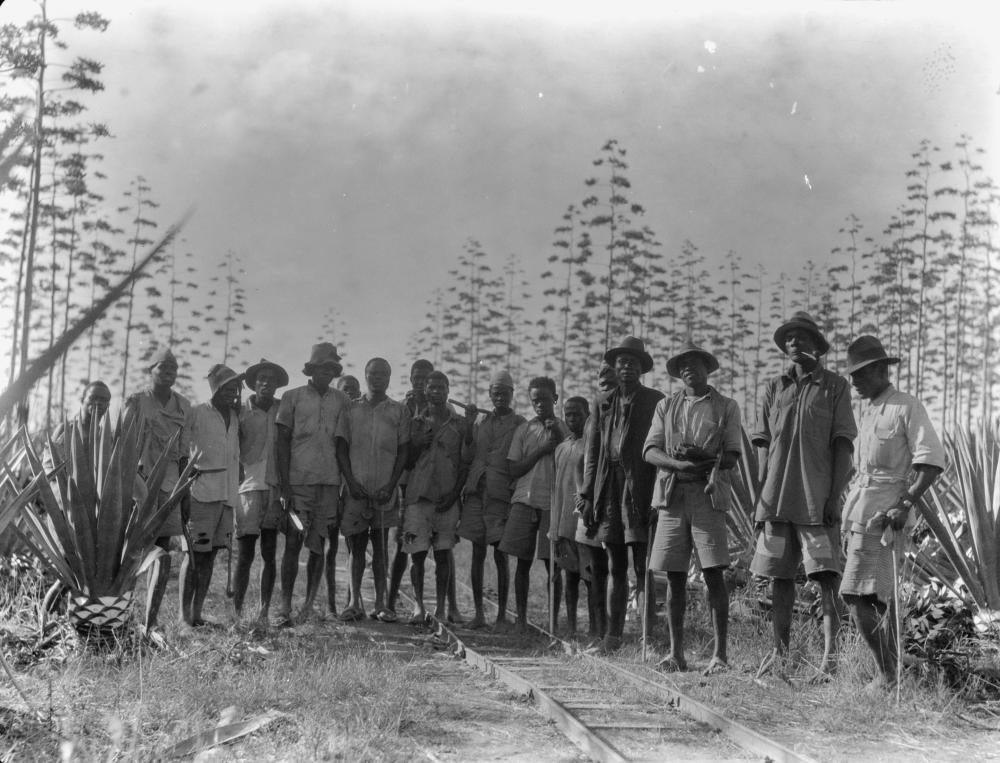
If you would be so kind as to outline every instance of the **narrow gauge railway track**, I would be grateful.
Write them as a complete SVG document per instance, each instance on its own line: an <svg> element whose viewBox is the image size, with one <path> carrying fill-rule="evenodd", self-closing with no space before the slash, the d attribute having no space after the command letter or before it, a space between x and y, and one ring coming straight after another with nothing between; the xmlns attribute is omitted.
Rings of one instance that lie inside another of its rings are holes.
<svg viewBox="0 0 1000 763"><path fill-rule="evenodd" d="M533 639L481 630L472 631L434 620L439 637L448 641L465 661L525 696L591 759L613 763L644 760L747 760L760 759L782 763L812 763L811 759L749 728L683 693L664 676L641 665L624 666L614 661L586 653L532 622ZM472 590L462 581L455 581L469 595ZM484 596L485 603L496 611L496 603ZM400 595L412 604L412 600L401 590Z"/></svg>

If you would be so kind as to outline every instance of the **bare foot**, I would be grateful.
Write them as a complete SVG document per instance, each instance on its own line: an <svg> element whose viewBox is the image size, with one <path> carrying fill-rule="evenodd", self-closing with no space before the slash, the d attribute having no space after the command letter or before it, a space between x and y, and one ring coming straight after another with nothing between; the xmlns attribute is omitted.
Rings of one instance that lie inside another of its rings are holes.
<svg viewBox="0 0 1000 763"><path fill-rule="evenodd" d="M514 631L519 635L528 635L528 624L526 620L520 618L516 618L514 625Z"/></svg>
<svg viewBox="0 0 1000 763"><path fill-rule="evenodd" d="M685 672L688 668L686 661L683 656L679 658L673 655L668 655L657 664L657 669L663 672Z"/></svg>
<svg viewBox="0 0 1000 763"><path fill-rule="evenodd" d="M772 676L790 684L787 674L788 668L788 661L786 656L781 654L778 650L774 650L764 658L755 676L755 680L759 680L766 676Z"/></svg>
<svg viewBox="0 0 1000 763"><path fill-rule="evenodd" d="M447 622L456 625L464 625L466 622L465 618L456 610L449 610L447 616Z"/></svg>
<svg viewBox="0 0 1000 763"><path fill-rule="evenodd" d="M493 632L500 633L506 633L511 631L512 625L506 617L498 617L495 622L492 628Z"/></svg>
<svg viewBox="0 0 1000 763"><path fill-rule="evenodd" d="M446 617L444 609L440 607L435 609L433 617L440 622L444 622Z"/></svg>
<svg viewBox="0 0 1000 763"><path fill-rule="evenodd" d="M710 676L729 671L730 668L727 662L720 657L714 656L706 667L701 673L705 676Z"/></svg>
<svg viewBox="0 0 1000 763"><path fill-rule="evenodd" d="M427 620L427 613L422 607L414 610L408 622L411 625L423 625Z"/></svg>
<svg viewBox="0 0 1000 763"><path fill-rule="evenodd" d="M486 624L484 616L481 614L477 613L473 619L464 625L467 628L473 630L484 628Z"/></svg>
<svg viewBox="0 0 1000 763"><path fill-rule="evenodd" d="M837 663L835 658L825 658L820 665L816 674L809 679L809 684L816 685L829 683L832 679L837 669Z"/></svg>

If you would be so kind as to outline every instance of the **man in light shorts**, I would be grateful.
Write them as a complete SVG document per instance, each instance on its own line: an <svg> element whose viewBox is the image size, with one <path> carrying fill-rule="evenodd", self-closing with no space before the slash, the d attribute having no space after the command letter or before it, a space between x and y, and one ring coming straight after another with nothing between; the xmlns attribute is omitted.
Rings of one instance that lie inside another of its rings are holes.
<svg viewBox="0 0 1000 763"><path fill-rule="evenodd" d="M191 409L187 425L193 447L200 453L196 466L200 474L191 487L189 531L193 546L193 568L186 554L179 575L182 619L189 625L196 627L206 624L202 616L202 610L212 577L215 558L219 549L228 547L233 529L233 508L239 502L239 426L240 390L244 376L221 364L216 364L209 370L208 379L212 395L210 402L197 405Z"/></svg>
<svg viewBox="0 0 1000 763"><path fill-rule="evenodd" d="M177 377L178 361L168 347L156 352L149 361L149 387L128 397L124 405L126 416L141 416L146 435L139 461L140 476L149 475L162 455L167 458L166 470L160 488L159 503L165 502L189 459L190 443L186 422L191 406L187 399L172 389ZM171 561L169 553L165 553L153 564L147 577L146 613L143 627L148 632L155 627L170 573ZM155 544L165 551L169 551L170 537L182 535L184 530L183 516L188 512L189 498L185 497L170 513L159 530ZM179 431L179 437L168 450L171 438Z"/></svg>
<svg viewBox="0 0 1000 763"><path fill-rule="evenodd" d="M233 601L237 616L241 615L255 553L256 539L260 536L260 549L263 565L260 576L260 611L257 620L266 624L276 575L277 526L281 511L276 460L277 413L281 401L274 396L277 389L290 383L287 372L279 365L263 359L245 371L245 384L253 392L240 408L240 461L245 476L239 488L240 499L235 512L235 529L238 551L233 583Z"/></svg>
<svg viewBox="0 0 1000 763"><path fill-rule="evenodd" d="M553 408L557 398L555 382L548 377L537 377L529 383L528 396L536 416L520 425L514 434L508 456L510 474L517 479L511 499L511 509L499 547L500 551L518 559L515 575L516 631L526 633L528 628L527 611L531 565L536 555L543 561L549 575L555 575L550 562L550 546L548 535L553 485L555 478L554 450L569 435L565 423L555 417ZM561 597L560 578L554 577L553 598L549 604L553 611Z"/></svg>
<svg viewBox="0 0 1000 763"><path fill-rule="evenodd" d="M347 414L346 436L337 439L337 455L345 485L344 506L340 524L351 558L351 598L340 619L345 621L362 619L365 615L361 591L369 537L372 544L372 569L375 587L374 617L385 622L395 622L397 616L385 606L387 540L389 528L397 526L396 486L408 459L411 417L407 405L390 399L386 394L391 375L390 363L381 358L372 358L364 368L368 392L350 407Z"/></svg>
<svg viewBox="0 0 1000 763"><path fill-rule="evenodd" d="M651 571L666 572L668 581L668 624L671 642L670 653L659 665L666 671L687 670L684 652L684 623L687 577L693 551L696 555L705 580L714 634L714 653L704 672L707 676L727 669L728 593L723 573L730 563L726 517L730 502L729 470L737 463L741 450L741 428L738 404L709 385L708 376L719 368L717 357L690 342L666 362L669 376L683 381L685 388L658 403L644 446L644 460L658 467L651 508L659 512L649 565Z"/></svg>
<svg viewBox="0 0 1000 763"><path fill-rule="evenodd" d="M473 550L470 575L476 617L467 626L473 629L485 626L483 603L484 566L488 547L493 545L497 579L498 614L494 626L502 629L507 623L506 612L509 589L509 573L507 556L498 549L510 508L513 478L510 473L507 457L515 430L526 420L511 408L514 384L510 373L502 369L491 376L489 395L494 408L468 431L472 455L469 475L464 486L461 518L458 530L459 536L472 542ZM467 417L474 419L477 410L471 406L467 410Z"/></svg>
<svg viewBox="0 0 1000 763"><path fill-rule="evenodd" d="M420 624L426 621L426 611L423 604L424 568L428 551L433 547L436 570L436 619L444 620L450 569L448 553L454 546L459 518L458 499L468 471L468 464L463 460L462 447L467 425L464 417L457 416L448 405L449 382L446 375L435 370L428 376L426 388L427 405L422 416L415 417L411 445L412 451L417 453L406 489L406 504L403 515L403 551L412 556L411 575L415 604L410 624Z"/></svg>
<svg viewBox="0 0 1000 763"><path fill-rule="evenodd" d="M758 677L784 662L788 650L795 597L795 578L801 561L807 575L820 585L825 650L813 680L826 680L836 667L836 647L840 618L835 599L842 566L840 543L841 500L851 474L853 442L857 432L846 379L822 367L821 358L830 347L815 321L805 312L797 312L774 332L774 341L791 362L784 372L766 383L751 442L758 448L759 477L762 488L754 520L761 527L750 572L772 579L772 624L774 649L759 668Z"/></svg>
<svg viewBox="0 0 1000 763"><path fill-rule="evenodd" d="M854 622L875 658L880 673L873 682L874 686L893 687L896 681L897 639L893 606L893 554L901 556L906 537L903 531L915 521L913 507L945 467L945 452L923 405L914 397L897 390L889 380L889 366L899 363L899 359L887 355L880 341L872 336L861 336L847 348L848 372L855 390L863 400L856 458L856 473L845 504L844 525L847 536L847 559L839 592L848 604ZM886 544L881 541L887 531Z"/></svg>
<svg viewBox="0 0 1000 763"><path fill-rule="evenodd" d="M309 361L304 365L303 373L310 378L306 385L287 391L282 397L277 416L277 463L281 494L286 510L295 512L303 526L302 532L289 525L286 534L281 569L281 596L278 623L283 626L292 625L291 611L294 586L298 571L300 550L304 544L308 550L306 595L295 621L300 622L309 617L323 574L324 544L332 528L336 529L339 516L339 496L341 479L335 451L335 437L344 436L346 429L346 411L351 403L346 395L329 385L342 372L340 357L332 343L314 344ZM336 532L330 537L331 553L336 551Z"/></svg>

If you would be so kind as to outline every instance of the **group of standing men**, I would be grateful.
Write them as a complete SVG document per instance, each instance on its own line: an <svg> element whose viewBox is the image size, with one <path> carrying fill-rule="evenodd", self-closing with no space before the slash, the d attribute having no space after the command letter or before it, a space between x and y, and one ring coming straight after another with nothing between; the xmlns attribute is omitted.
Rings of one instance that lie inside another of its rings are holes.
<svg viewBox="0 0 1000 763"><path fill-rule="evenodd" d="M499 604L496 627L507 628L508 556L515 556L515 628L526 629L530 570L537 557L548 569L551 610L557 610L564 581L568 628L575 631L579 582L587 582L590 633L610 652L622 644L629 586L629 553L640 609L650 616L655 604L649 573L665 573L670 650L660 667L685 671L684 630L687 579L694 554L705 579L715 639L707 674L727 669L728 592L723 573L730 563L726 517L731 501L730 473L743 450L739 407L707 382L720 365L715 355L689 341L666 361L667 372L684 386L669 397L640 383L654 363L641 340L629 336L604 354L597 398L570 397L556 417L556 384L546 376L530 380L526 390L534 415L529 421L512 410L515 383L507 371L494 372L489 385L490 412L449 400L448 378L426 361L414 362L406 400L397 403L386 395L392 368L377 357L364 366L365 394L354 377L342 377L341 359L331 343L316 344L303 370L308 383L275 396L290 381L286 370L265 359L241 373L217 364L208 374L211 402L193 407L173 389L178 363L168 349L151 359L149 388L128 398L126 408L145 418L149 435L140 465L148 471L162 455L169 460L162 490L171 491L193 445L200 454L189 502L165 522L158 545L182 533L190 547L181 571L181 617L197 627L217 552L234 529L239 551L231 588L236 611L241 612L259 535L261 552L260 617L267 620L275 579L277 534L285 533L277 622L287 625L310 614L326 568L330 613L336 612L333 560L340 531L352 556L349 598L341 620L365 617L361 586L370 541L375 588L373 618L394 622L396 596L409 557L415 603L410 622L424 622L423 587L425 558L433 548L436 567L436 617L461 622L454 600L453 546L460 537L473 543L471 576L475 613L468 627L484 627L483 586L487 551L493 546ZM944 467L944 452L922 404L889 383L890 358L876 337L860 336L847 349L848 375L862 402L860 434L855 423L848 380L822 366L829 345L813 318L798 312L773 334L789 365L766 385L750 441L757 451L761 489L755 515L758 531L751 572L772 579L774 651L760 670L781 670L788 651L799 565L821 588L825 646L819 676L836 669L837 586L887 682L895 677L896 638L891 622L893 534L913 520L911 508ZM168 576L169 555L150 572L145 626L154 627ZM292 598L302 545L308 550L305 596L300 611L292 617ZM397 529L392 574L388 575L389 530ZM252 393L240 402L243 383ZM171 452L163 451L178 430Z"/></svg>

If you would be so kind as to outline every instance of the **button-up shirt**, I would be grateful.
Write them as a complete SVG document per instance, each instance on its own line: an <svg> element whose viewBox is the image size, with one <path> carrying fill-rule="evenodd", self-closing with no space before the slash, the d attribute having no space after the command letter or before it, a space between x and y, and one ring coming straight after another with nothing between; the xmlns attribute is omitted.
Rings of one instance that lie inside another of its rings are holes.
<svg viewBox="0 0 1000 763"><path fill-rule="evenodd" d="M514 481L510 474L507 459L512 439L518 426L525 422L524 416L511 412L503 416L497 416L495 412L491 412L475 425L475 429L470 472L465 485L466 490L470 493L482 495L484 499L491 499L509 502Z"/></svg>
<svg viewBox="0 0 1000 763"><path fill-rule="evenodd" d="M277 425L285 427L291 431L291 453L289 471L289 480L292 485L309 485L313 484L340 485L340 474L336 459L334 439L338 436L346 436L346 412L351 402L346 394L330 386L322 395L309 383L285 392L282 397L276 420Z"/></svg>
<svg viewBox="0 0 1000 763"><path fill-rule="evenodd" d="M539 458L528 472L517 479L511 499L511 503L520 503L534 508L550 510L553 483L555 478L555 468L554 455L550 452ZM508 462L519 462L546 443L551 437L542 420L536 417L520 425L514 434L508 456ZM568 431L565 424L560 419L554 419L554 425L563 435Z"/></svg>
<svg viewBox="0 0 1000 763"><path fill-rule="evenodd" d="M755 517L756 521L774 520L809 525L822 524L824 507L833 487L833 443L838 437L853 442L857 431L850 402L849 385L844 378L818 366L811 372L798 379L794 367L768 382L764 392L756 429L751 438L755 445L768 447L766 477Z"/></svg>
<svg viewBox="0 0 1000 763"><path fill-rule="evenodd" d="M584 439L571 436L558 445L554 453L555 475L552 491L550 530L555 529L557 538L575 538L578 518L575 513L576 498L583 475L583 463L585 447Z"/></svg>
<svg viewBox="0 0 1000 763"><path fill-rule="evenodd" d="M449 418L443 422L431 424L434 431L432 443L422 450L410 474L405 496L407 505L423 500L437 501L456 488L456 482L464 465L462 453L462 442L464 438L464 420L449 410ZM414 417L413 422L413 431L418 432L428 425L424 417Z"/></svg>
<svg viewBox="0 0 1000 763"><path fill-rule="evenodd" d="M201 474L192 485L191 496L198 501L205 503L221 501L231 506L237 505L238 494L239 444L239 421L237 411L231 411L228 426L220 412L210 403L203 403L193 407L188 418L188 429L192 444L201 454L196 464Z"/></svg>
<svg viewBox="0 0 1000 763"><path fill-rule="evenodd" d="M386 398L374 405L366 394L349 408L346 419L351 470L356 480L371 494L384 487L391 477L396 458L401 447L409 442L411 415L408 407L403 403Z"/></svg>
<svg viewBox="0 0 1000 763"><path fill-rule="evenodd" d="M845 506L844 521L864 525L879 510L884 511L893 506L909 487L909 474L913 465L922 464L944 469L945 453L940 440L922 403L914 397L898 390L891 384L877 398L862 403L860 427L855 461L856 471Z"/></svg>
<svg viewBox="0 0 1000 763"><path fill-rule="evenodd" d="M178 460L189 456L190 448L190 439L185 423L191 408L189 401L178 393L172 392L166 404L162 405L154 396L152 388L131 395L125 402L126 412L143 417L146 439L139 463L146 475L150 473L165 450L170 438L180 429L180 436L167 454L168 461L160 489L164 491L171 491L179 479Z"/></svg>
<svg viewBox="0 0 1000 763"><path fill-rule="evenodd" d="M279 481L276 466L276 419L281 399L274 399L269 409L265 410L256 406L256 395L251 395L241 406L239 417L240 460L244 470L244 478L239 489L240 493L262 490L277 486Z"/></svg>

